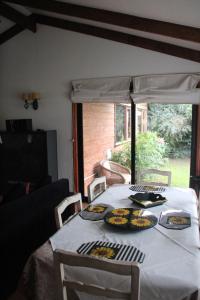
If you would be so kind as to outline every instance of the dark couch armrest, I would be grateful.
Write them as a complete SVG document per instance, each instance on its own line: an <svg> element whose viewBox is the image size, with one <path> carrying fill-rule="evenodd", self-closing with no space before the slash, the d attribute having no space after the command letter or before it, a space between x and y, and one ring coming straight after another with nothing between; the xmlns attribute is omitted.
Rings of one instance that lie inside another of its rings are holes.
<svg viewBox="0 0 200 300"><path fill-rule="evenodd" d="M28 258L31 254L34 251L53 235L56 231L56 225L54 215L54 209L63 199L71 194L69 191L69 183L67 179L61 179L53 183L45 186L44 186L30 194L17 199L15 201L6 203L0 207L0 239L1 243L0 252L0 279L1 277L0 286L0 299L5 299L15 288L22 271ZM12 276L9 275L12 269Z"/></svg>

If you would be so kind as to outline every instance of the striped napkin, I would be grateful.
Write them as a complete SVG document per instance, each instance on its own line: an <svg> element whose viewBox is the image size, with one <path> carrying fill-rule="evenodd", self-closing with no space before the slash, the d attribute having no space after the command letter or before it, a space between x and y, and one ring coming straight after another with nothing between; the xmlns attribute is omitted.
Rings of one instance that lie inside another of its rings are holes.
<svg viewBox="0 0 200 300"><path fill-rule="evenodd" d="M135 247L134 246L118 244L109 242L97 241L93 242L84 243L77 249L77 253L82 254L90 255L99 257L112 259L124 261L134 261L140 263L144 262L145 254Z"/></svg>
<svg viewBox="0 0 200 300"><path fill-rule="evenodd" d="M165 192L166 188L161 186L156 186L140 185L134 185L129 188L129 189L133 191L142 192Z"/></svg>

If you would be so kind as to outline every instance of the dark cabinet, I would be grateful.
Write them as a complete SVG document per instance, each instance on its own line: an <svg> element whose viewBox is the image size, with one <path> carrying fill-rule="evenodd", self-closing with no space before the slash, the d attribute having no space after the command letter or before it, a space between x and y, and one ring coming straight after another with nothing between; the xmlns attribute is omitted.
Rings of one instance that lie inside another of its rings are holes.
<svg viewBox="0 0 200 300"><path fill-rule="evenodd" d="M46 179L47 177L54 181L58 179L57 162L57 142L56 131L52 130L50 131L42 131L20 132L0 132L0 177L1 183L12 182L29 182L33 184L38 184Z"/></svg>

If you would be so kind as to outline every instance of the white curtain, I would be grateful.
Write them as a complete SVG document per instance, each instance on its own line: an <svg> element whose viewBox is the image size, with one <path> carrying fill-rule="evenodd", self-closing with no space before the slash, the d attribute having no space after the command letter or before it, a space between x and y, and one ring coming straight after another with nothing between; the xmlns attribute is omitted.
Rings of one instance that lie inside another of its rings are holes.
<svg viewBox="0 0 200 300"><path fill-rule="evenodd" d="M148 75L133 77L133 93L130 95L135 103L143 103L141 102L150 103L179 103L183 104L185 103L196 104L200 104L200 89L196 88L198 83L200 80L200 73L196 73L192 74L168 74L152 75Z"/></svg>
<svg viewBox="0 0 200 300"><path fill-rule="evenodd" d="M130 94L130 87L131 77L113 77L109 78L104 78L92 79L78 80L72 81L72 89L71 98L72 102L77 103L91 102L104 103L121 103L119 102L125 103L131 101Z"/></svg>

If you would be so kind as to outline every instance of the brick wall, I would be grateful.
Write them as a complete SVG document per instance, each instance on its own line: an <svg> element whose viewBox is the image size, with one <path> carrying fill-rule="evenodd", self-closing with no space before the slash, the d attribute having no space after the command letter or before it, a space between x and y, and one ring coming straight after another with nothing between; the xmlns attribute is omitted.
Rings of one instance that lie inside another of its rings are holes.
<svg viewBox="0 0 200 300"><path fill-rule="evenodd" d="M84 103L83 106L83 137L84 159L84 171L85 193L87 190L87 185L93 180L95 175L96 169L100 160L106 159L106 150L114 148L114 104L106 104L88 103Z"/></svg>

